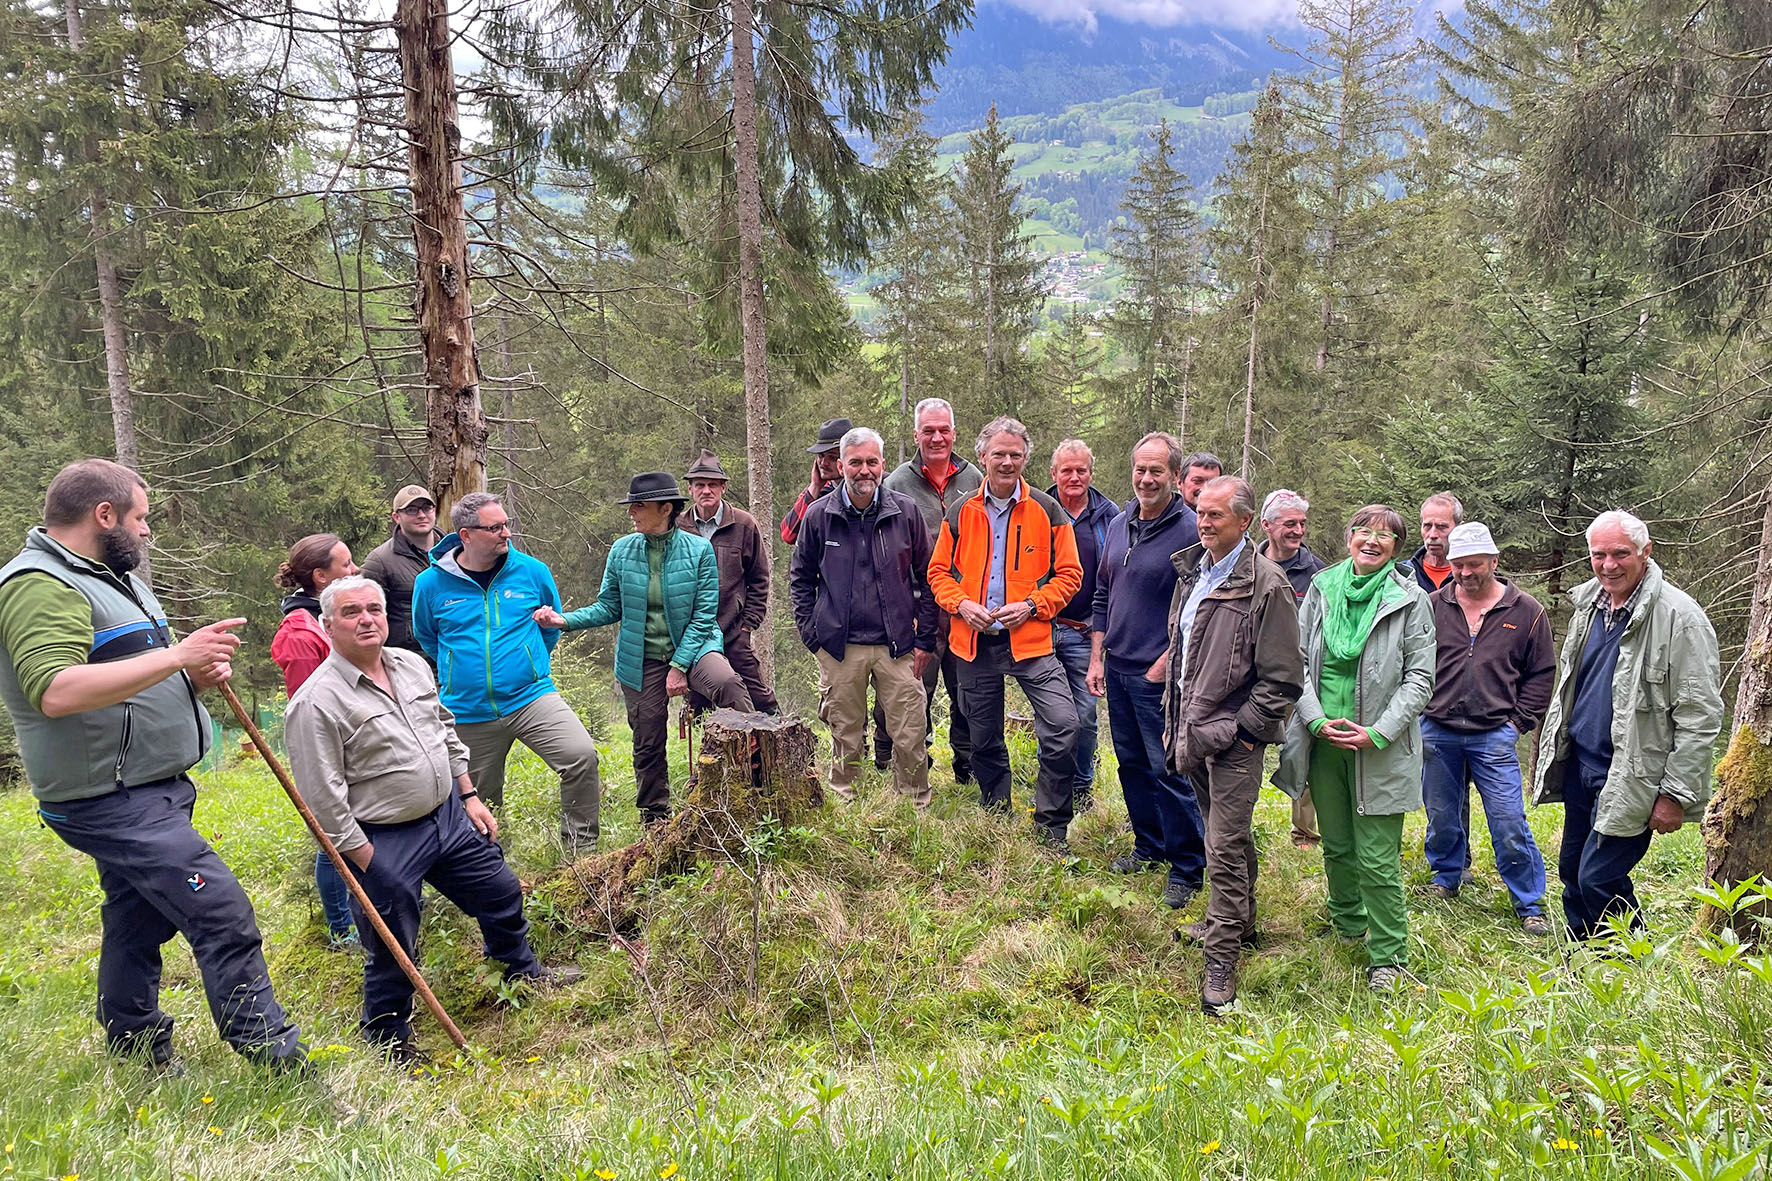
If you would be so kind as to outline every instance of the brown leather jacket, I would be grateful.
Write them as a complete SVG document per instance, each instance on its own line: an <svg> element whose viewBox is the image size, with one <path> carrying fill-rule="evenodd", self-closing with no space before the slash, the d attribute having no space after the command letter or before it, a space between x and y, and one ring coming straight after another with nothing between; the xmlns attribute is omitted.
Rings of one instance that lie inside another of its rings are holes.
<svg viewBox="0 0 1772 1181"><path fill-rule="evenodd" d="M1196 543L1171 558L1178 574L1169 612L1169 646L1166 659L1164 743L1172 769L1189 775L1240 738L1251 743L1276 743L1283 737L1286 718L1303 690L1304 662L1300 646L1296 597L1284 570L1246 544L1230 576L1201 602L1194 617L1185 673L1181 666L1183 646L1178 624L1182 609L1196 584L1204 546Z"/></svg>

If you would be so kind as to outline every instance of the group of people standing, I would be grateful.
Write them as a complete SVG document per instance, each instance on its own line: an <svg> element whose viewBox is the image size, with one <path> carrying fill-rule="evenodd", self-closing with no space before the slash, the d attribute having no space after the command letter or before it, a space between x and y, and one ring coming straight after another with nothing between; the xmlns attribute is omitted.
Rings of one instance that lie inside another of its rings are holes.
<svg viewBox="0 0 1772 1181"><path fill-rule="evenodd" d="M1045 491L1025 479L1033 443L1021 422L1000 416L978 431L971 461L958 455L952 406L930 398L914 408L915 455L888 474L880 433L837 418L819 428L810 480L781 523L795 629L818 663L819 712L832 734L832 794L852 801L872 722L874 760L918 810L929 807L933 700L945 688L955 780L976 785L984 809L1011 810L1004 684L1013 677L1029 702L1038 751L1032 835L1057 853L1097 792L1098 701L1104 699L1134 842L1114 871L1166 870L1163 901L1180 911L1210 884L1205 916L1176 933L1203 946L1202 1009L1215 1015L1235 1000L1239 958L1257 943L1254 813L1269 745L1281 748L1271 782L1293 798L1293 841L1323 850L1332 933L1365 945L1373 988L1395 987L1408 954L1401 849L1405 815L1425 805L1432 895L1455 899L1470 868L1469 786L1480 794L1500 874L1525 932L1547 936L1544 864L1527 822L1518 744L1539 729L1534 799L1566 806L1558 865L1568 934L1582 940L1640 918L1630 875L1652 838L1702 815L1722 713L1717 638L1701 608L1661 576L1644 522L1625 512L1602 512L1587 530L1590 567L1559 655L1544 607L1498 573L1499 547L1450 492L1431 496L1419 510L1422 544L1407 561L1408 522L1382 503L1353 513L1334 563L1309 551L1307 499L1285 488L1257 503L1251 486L1161 431L1140 439L1129 456L1133 498L1120 506L1094 488L1095 456L1074 438L1055 447ZM595 742L552 682L550 656L562 632L616 625L615 668L633 735L637 809L648 826L669 819L668 702L775 712L778 708L751 636L767 613L772 559L755 518L724 499L728 476L706 450L684 474L640 473L623 499L634 529L611 546L595 601L567 611L547 565L511 546L512 523L499 496L475 492L451 504L446 536L428 490L408 485L393 498L391 535L358 566L336 534L303 537L278 571L286 615L271 648L290 694L284 734L296 782L398 943L412 952L425 882L480 922L487 954L532 988L572 984L578 970L539 964L529 946L520 887L496 843L507 753L520 741L561 776L561 842L570 856L596 849L602 789ZM242 619L221 620L177 640L137 567L149 537L146 483L116 463L86 459L59 472L21 553L0 569L0 685L44 824L97 862L105 896L97 1014L111 1049L172 1068L171 1020L156 1007L161 944L181 932L194 947L217 1027L241 1052L286 1067L306 1063L297 1031L273 997L250 901L191 823L192 768L208 750L211 726L198 694L229 679ZM366 954L363 1031L396 1061L415 1062L410 986L325 857L314 866L329 932L343 946L359 931Z"/></svg>

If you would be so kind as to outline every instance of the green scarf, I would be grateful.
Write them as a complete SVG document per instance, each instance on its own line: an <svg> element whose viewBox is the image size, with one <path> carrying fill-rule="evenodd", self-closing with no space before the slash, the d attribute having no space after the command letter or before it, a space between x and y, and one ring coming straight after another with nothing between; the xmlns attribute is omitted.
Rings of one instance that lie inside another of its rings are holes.
<svg viewBox="0 0 1772 1181"><path fill-rule="evenodd" d="M1324 595L1323 636L1327 654L1334 661L1348 661L1357 657L1363 648L1381 605L1391 597L1384 589L1392 585L1389 576L1395 565L1394 559L1373 572L1363 575L1355 573L1351 557L1325 570L1315 578Z"/></svg>

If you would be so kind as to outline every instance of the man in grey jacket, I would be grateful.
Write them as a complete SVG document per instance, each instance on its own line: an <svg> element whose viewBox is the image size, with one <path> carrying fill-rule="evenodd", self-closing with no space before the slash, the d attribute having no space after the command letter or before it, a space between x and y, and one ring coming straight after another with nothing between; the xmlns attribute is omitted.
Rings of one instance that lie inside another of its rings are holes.
<svg viewBox="0 0 1772 1181"><path fill-rule="evenodd" d="M1613 511L1598 515L1586 532L1594 578L1571 592L1575 610L1559 661L1558 687L1543 728L1534 803L1563 802L1566 814L1558 870L1564 886L1563 908L1571 937L1582 941L1603 933L1611 916L1642 923L1630 875L1649 847L1652 834L1676 832L1686 821L1699 822L1712 789L1712 747L1722 725L1721 675L1716 635L1705 613L1689 596L1666 581L1652 557L1647 525L1629 513Z"/></svg>

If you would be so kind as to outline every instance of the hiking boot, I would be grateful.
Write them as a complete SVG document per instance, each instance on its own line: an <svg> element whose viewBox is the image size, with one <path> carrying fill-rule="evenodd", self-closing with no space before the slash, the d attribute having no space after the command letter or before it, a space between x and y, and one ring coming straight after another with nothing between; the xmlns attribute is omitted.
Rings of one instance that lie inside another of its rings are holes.
<svg viewBox="0 0 1772 1181"><path fill-rule="evenodd" d="M539 993L551 992L574 985L585 979L586 973L579 966L569 965L543 966L538 972L525 976L514 977L515 981L525 984L532 990Z"/></svg>
<svg viewBox="0 0 1772 1181"><path fill-rule="evenodd" d="M414 1076L431 1062L431 1058L413 1038L387 1042L380 1047L380 1052L389 1065L409 1075Z"/></svg>
<svg viewBox="0 0 1772 1181"><path fill-rule="evenodd" d="M357 930L354 927L341 934L328 933L327 946L328 951L347 953L360 952L364 950Z"/></svg>
<svg viewBox="0 0 1772 1181"><path fill-rule="evenodd" d="M1199 888L1172 877L1166 884L1162 897L1164 904L1175 910L1184 909L1195 897L1199 892Z"/></svg>
<svg viewBox="0 0 1772 1181"><path fill-rule="evenodd" d="M1540 938L1549 937L1552 933L1552 929L1549 919L1542 913L1523 916L1520 921L1522 930L1527 935Z"/></svg>
<svg viewBox="0 0 1772 1181"><path fill-rule="evenodd" d="M1070 851L1066 830L1061 828L1035 826L1034 833L1036 841L1047 851L1060 855L1069 855Z"/></svg>
<svg viewBox="0 0 1772 1181"><path fill-rule="evenodd" d="M1203 945L1208 931L1208 923L1203 919L1182 925L1172 932L1172 941L1193 945ZM1259 938L1255 931L1244 935L1239 942L1243 949L1253 949L1258 946Z"/></svg>
<svg viewBox="0 0 1772 1181"><path fill-rule="evenodd" d="M1398 965L1379 965L1368 969L1368 988L1375 993L1389 993L1397 991L1403 982L1403 969Z"/></svg>
<svg viewBox="0 0 1772 1181"><path fill-rule="evenodd" d="M640 818L643 831L649 834L669 823L670 819L670 814L668 810L642 812Z"/></svg>
<svg viewBox="0 0 1772 1181"><path fill-rule="evenodd" d="M1076 792L1073 796L1073 815L1079 817L1093 810L1097 804L1091 791Z"/></svg>
<svg viewBox="0 0 1772 1181"><path fill-rule="evenodd" d="M1236 993L1234 981L1236 960L1208 960L1205 966L1205 977L1201 995L1201 1009L1206 1016L1219 1016L1223 1010L1235 1001Z"/></svg>
<svg viewBox="0 0 1772 1181"><path fill-rule="evenodd" d="M973 779L969 763L956 759L953 764L953 777L956 784L963 786L971 784Z"/></svg>
<svg viewBox="0 0 1772 1181"><path fill-rule="evenodd" d="M1431 897L1443 901L1449 902L1455 900L1459 894L1459 887L1447 887L1435 882L1428 885L1425 892Z"/></svg>
<svg viewBox="0 0 1772 1181"><path fill-rule="evenodd" d="M152 1080L181 1079L187 1077L188 1071L182 1059L175 1055L171 1055L163 1059L150 1060L147 1071Z"/></svg>
<svg viewBox="0 0 1772 1181"><path fill-rule="evenodd" d="M1164 863L1158 860L1143 858L1132 853L1115 859L1110 866L1113 872L1128 875L1153 871L1163 867Z"/></svg>

